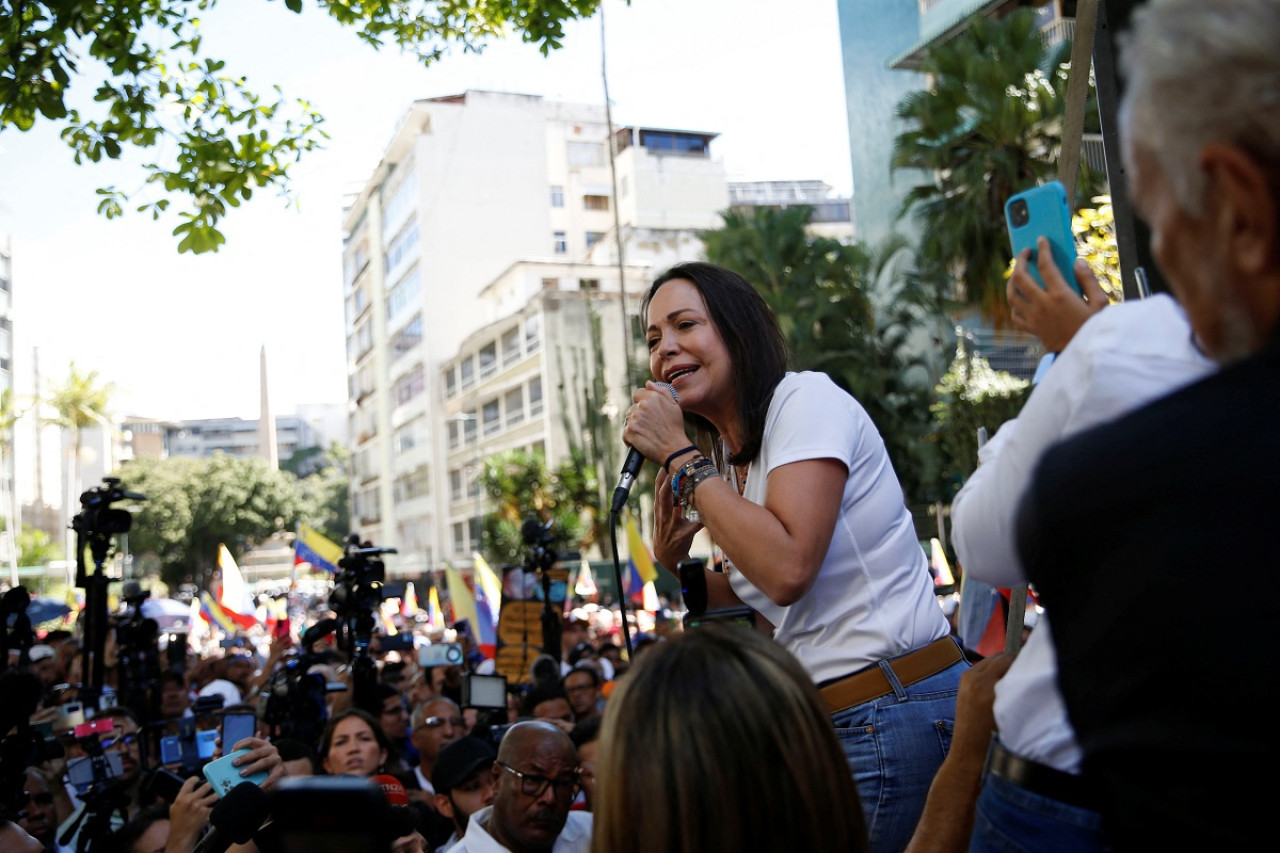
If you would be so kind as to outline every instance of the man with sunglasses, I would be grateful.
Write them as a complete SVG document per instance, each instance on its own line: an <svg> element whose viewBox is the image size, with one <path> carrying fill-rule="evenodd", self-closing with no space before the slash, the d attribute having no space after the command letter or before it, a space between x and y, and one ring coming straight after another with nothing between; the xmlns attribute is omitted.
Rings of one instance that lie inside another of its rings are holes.
<svg viewBox="0 0 1280 853"><path fill-rule="evenodd" d="M471 816L465 835L449 853L585 853L591 848L592 814L569 809L580 788L576 751L570 738L550 722L531 720L514 724L503 737L491 771L494 788L494 803Z"/></svg>

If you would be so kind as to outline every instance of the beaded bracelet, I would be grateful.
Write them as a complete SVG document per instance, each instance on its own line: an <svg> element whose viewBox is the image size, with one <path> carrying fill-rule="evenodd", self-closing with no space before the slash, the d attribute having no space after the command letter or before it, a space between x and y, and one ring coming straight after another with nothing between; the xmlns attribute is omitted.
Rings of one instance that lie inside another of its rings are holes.
<svg viewBox="0 0 1280 853"><path fill-rule="evenodd" d="M673 506L678 507L682 506L682 492L686 481L694 472L706 468L715 470L714 462L706 457L700 455L681 466L672 476L671 485Z"/></svg>
<svg viewBox="0 0 1280 853"><path fill-rule="evenodd" d="M701 519L700 514L697 510L694 503L694 494L697 486L706 479L719 474L718 470L712 465L701 466L686 478L682 485L681 496L681 511L684 518L695 523L699 523Z"/></svg>
<svg viewBox="0 0 1280 853"><path fill-rule="evenodd" d="M668 456L662 467L667 470L670 470L671 463L677 458L687 453L692 451L696 452L699 449L694 445L690 445L675 452Z"/></svg>

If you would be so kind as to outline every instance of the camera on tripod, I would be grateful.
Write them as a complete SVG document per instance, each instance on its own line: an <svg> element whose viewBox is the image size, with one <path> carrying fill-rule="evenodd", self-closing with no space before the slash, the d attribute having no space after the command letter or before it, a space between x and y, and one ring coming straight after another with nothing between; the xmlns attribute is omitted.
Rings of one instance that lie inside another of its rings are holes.
<svg viewBox="0 0 1280 853"><path fill-rule="evenodd" d="M309 671L314 664L323 662L327 659L314 651L314 644L338 628L337 620L325 619L310 628L301 637L302 653L286 660L272 676L259 697L258 714L275 737L292 737L309 743L317 740L322 732L328 717L327 693L347 690L346 685L339 682L329 682L322 673Z"/></svg>
<svg viewBox="0 0 1280 853"><path fill-rule="evenodd" d="M375 611L389 594L385 581L386 575L385 564L377 556L398 553L394 548L376 547L367 543L361 544L357 534L351 534L344 549L344 556L338 560L339 570L334 580L334 586L329 599L330 606L340 618L352 613Z"/></svg>
<svg viewBox="0 0 1280 853"><path fill-rule="evenodd" d="M81 511L72 519L72 526L75 532L84 535L110 536L127 533L131 529L132 515L128 510L113 508L111 504L124 500L145 500L145 496L124 490L118 477L103 477L103 485L84 491L80 497Z"/></svg>

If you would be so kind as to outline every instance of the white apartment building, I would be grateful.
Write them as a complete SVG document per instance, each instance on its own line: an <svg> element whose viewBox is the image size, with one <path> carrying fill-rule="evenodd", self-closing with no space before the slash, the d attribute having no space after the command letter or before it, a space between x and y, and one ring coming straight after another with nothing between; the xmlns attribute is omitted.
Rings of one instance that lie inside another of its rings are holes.
<svg viewBox="0 0 1280 853"><path fill-rule="evenodd" d="M564 412L559 397L578 402L583 395L559 389L586 380L586 365L603 364L608 385L619 396L632 385L626 377L626 346L644 364L636 319L641 296L655 270L703 254L697 230L716 227L729 199L723 164L710 156L711 133L630 127L617 128L617 194L609 162L609 132L603 106L556 103L531 95L470 91L461 95L418 101L408 111L373 176L345 213L344 274L348 354L353 528L366 540L399 550L388 570L410 574L468 563L484 504L474 485L479 458L513 447L544 448L552 467L568 452L568 431L580 431L583 412ZM625 280L619 281L614 215L623 232ZM622 411L627 401L609 399L610 411Z"/></svg>

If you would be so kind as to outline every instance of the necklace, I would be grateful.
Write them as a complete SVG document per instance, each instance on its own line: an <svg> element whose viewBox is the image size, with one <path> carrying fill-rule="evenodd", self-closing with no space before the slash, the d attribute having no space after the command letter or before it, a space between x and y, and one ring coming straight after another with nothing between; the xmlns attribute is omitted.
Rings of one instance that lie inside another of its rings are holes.
<svg viewBox="0 0 1280 853"><path fill-rule="evenodd" d="M733 467L736 487L740 496L744 494L747 482L749 470L749 464L747 465L734 465Z"/></svg>

